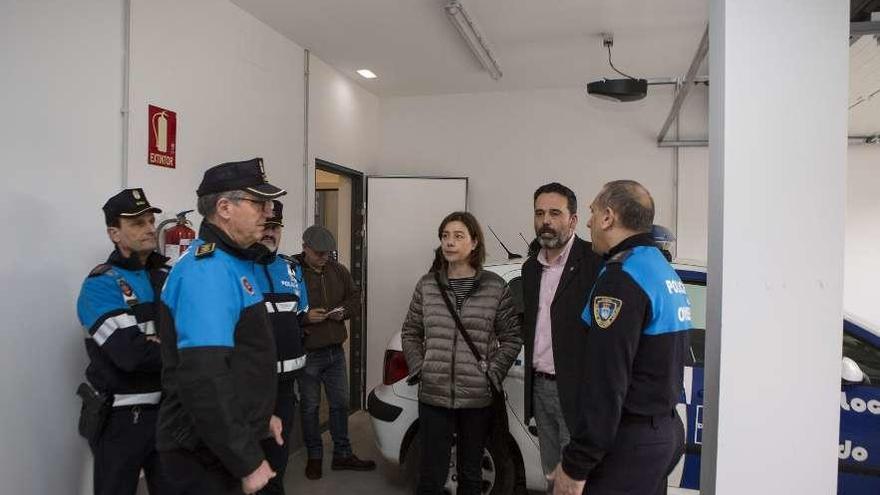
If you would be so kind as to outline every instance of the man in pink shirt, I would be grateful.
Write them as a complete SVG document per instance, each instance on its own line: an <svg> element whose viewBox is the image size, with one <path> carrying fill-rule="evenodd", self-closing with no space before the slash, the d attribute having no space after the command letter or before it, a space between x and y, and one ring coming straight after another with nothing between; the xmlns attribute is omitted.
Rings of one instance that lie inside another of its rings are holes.
<svg viewBox="0 0 880 495"><path fill-rule="evenodd" d="M526 419L535 416L544 475L551 473L559 462L562 449L569 441L569 424L576 417L578 391L582 383L583 362L586 346L586 329L579 316L604 261L593 252L590 244L575 235L578 217L576 196L569 188L558 183L552 183L539 187L534 194L534 223L537 243L540 249L535 249L523 266L525 366L525 399Z"/></svg>

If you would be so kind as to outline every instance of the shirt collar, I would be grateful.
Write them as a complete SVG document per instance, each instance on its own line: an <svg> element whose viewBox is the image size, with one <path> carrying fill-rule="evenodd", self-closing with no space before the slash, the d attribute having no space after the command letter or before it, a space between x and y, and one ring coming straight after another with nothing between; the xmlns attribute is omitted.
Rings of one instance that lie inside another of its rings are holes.
<svg viewBox="0 0 880 495"><path fill-rule="evenodd" d="M169 259L157 252L151 252L143 265L137 256L124 257L117 247L108 258L107 263L118 267L124 269L132 271L137 271L146 269L151 270L164 267Z"/></svg>
<svg viewBox="0 0 880 495"><path fill-rule="evenodd" d="M199 238L208 243L215 243L218 248L238 258L251 261L260 261L270 255L269 249L262 244L258 242L247 248L241 248L236 245L227 234L218 227L208 222L202 222L199 232Z"/></svg>

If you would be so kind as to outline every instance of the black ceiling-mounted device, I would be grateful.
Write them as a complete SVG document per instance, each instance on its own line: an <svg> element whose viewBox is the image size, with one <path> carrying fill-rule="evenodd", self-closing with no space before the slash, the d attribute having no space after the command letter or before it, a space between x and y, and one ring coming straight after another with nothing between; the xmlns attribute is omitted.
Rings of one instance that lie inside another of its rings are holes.
<svg viewBox="0 0 880 495"><path fill-rule="evenodd" d="M625 102L636 101L644 98L647 93L647 80L643 79L604 79L597 81L591 82L587 84L587 91L590 95L604 99L615 101Z"/></svg>
<svg viewBox="0 0 880 495"><path fill-rule="evenodd" d="M613 45L613 34L607 33L603 35L603 47L606 47L608 51L608 62L612 69L619 74L625 76L625 78L619 79L603 79L591 82L587 84L587 93L593 96L613 101L628 102L640 100L644 98L647 94L648 80L637 78L628 75L618 70L613 64L611 56L611 48Z"/></svg>

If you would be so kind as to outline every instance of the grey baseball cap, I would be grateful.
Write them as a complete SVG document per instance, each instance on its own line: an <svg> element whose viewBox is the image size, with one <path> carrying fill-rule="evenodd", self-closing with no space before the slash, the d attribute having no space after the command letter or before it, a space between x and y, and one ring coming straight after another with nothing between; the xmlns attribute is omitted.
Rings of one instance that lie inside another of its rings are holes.
<svg viewBox="0 0 880 495"><path fill-rule="evenodd" d="M313 225L304 230L302 238L304 244L315 251L321 252L336 251L336 242L331 232L322 226L317 225Z"/></svg>

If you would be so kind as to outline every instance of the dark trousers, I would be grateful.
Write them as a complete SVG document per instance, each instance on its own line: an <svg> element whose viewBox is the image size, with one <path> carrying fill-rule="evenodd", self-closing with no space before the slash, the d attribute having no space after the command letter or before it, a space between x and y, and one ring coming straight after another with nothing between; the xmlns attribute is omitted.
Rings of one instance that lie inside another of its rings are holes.
<svg viewBox="0 0 880 495"><path fill-rule="evenodd" d="M282 423L282 435L284 443L279 446L273 437L264 439L261 443L268 462L273 470L277 473L258 494L265 495L284 495L284 474L289 460L289 443L297 399L293 379L279 382L274 414L280 418Z"/></svg>
<svg viewBox="0 0 880 495"><path fill-rule="evenodd" d="M348 432L349 398L349 387L347 375L345 354L341 345L337 344L308 352L306 365L297 377L301 398L302 430L308 459L321 459L323 455L323 445L319 424L319 411L321 400L321 387L323 383L329 407L329 428L333 442L333 458L343 458L353 455Z"/></svg>
<svg viewBox="0 0 880 495"><path fill-rule="evenodd" d="M163 468L169 479L173 481L175 493L179 495L242 495L241 480L234 477L209 450L203 448L198 451L190 451L181 449L161 452L160 455Z"/></svg>
<svg viewBox="0 0 880 495"><path fill-rule="evenodd" d="M156 424L158 413L158 406L132 406L112 409L103 432L95 444L91 445L94 458L94 494L99 495L134 495L137 489L141 468L145 473L150 495L162 495L172 493L160 466L158 453L155 448Z"/></svg>
<svg viewBox="0 0 880 495"><path fill-rule="evenodd" d="M636 420L623 417L613 447L591 473L587 480L586 491L589 495L662 495L666 493L666 479L684 452L684 429L680 418L673 412L667 415L650 418L641 417Z"/></svg>
<svg viewBox="0 0 880 495"><path fill-rule="evenodd" d="M492 412L491 407L471 409L451 409L433 406L419 402L419 433L422 452L419 483L416 491L420 495L442 494L448 475L452 447L455 434L456 454L456 464L458 473L458 495L477 495L481 494L482 473L481 462L488 435Z"/></svg>

